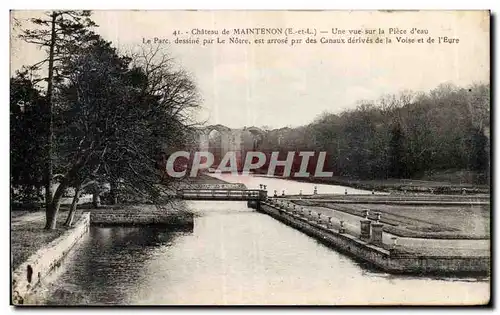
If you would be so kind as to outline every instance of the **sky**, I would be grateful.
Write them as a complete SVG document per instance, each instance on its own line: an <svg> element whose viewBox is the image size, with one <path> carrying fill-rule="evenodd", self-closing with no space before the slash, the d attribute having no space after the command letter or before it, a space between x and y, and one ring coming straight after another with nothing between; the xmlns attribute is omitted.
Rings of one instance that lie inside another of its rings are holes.
<svg viewBox="0 0 500 315"><path fill-rule="evenodd" d="M403 12L354 11L120 11L94 11L93 18L99 26L96 31L123 51L130 51L147 40L155 37L172 39L175 29L190 33L194 29L208 29L213 30L260 27L273 28L307 28L319 30L366 28L426 29L429 33L425 36L447 36L461 39L458 44L305 44L300 45L266 44L262 45L224 44L203 46L184 44L161 45L161 50L175 58L175 62L191 73L198 86L202 100L202 108L198 114L198 120L206 120L208 124L222 124L232 128L241 128L245 126L293 127L310 123L323 112L339 113L344 110L354 108L359 100L374 100L387 93L396 93L402 90L428 91L445 82L463 86L476 82L489 82L489 14L480 11L458 12L435 11ZM36 63L44 54L34 46L15 39L16 29L11 36L11 74L23 64ZM12 14L21 20L39 14L39 12L16 11ZM268 35L248 37L253 40L258 37L273 38ZM191 38L212 38L192 35Z"/></svg>

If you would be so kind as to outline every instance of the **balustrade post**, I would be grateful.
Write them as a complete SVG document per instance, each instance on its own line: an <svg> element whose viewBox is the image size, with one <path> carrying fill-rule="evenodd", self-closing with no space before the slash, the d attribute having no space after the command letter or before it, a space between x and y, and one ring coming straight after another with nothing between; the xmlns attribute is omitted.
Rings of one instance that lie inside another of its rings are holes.
<svg viewBox="0 0 500 315"><path fill-rule="evenodd" d="M345 223L342 219L340 222L339 234L340 232L341 234L345 233L346 229L345 231Z"/></svg>
<svg viewBox="0 0 500 315"><path fill-rule="evenodd" d="M371 221L367 219L365 219L360 221L361 225L361 228L360 239L366 241L370 240L371 234Z"/></svg>
<svg viewBox="0 0 500 315"><path fill-rule="evenodd" d="M380 246L383 242L382 235L383 237L383 224L377 222L371 224L371 236L370 241L372 244Z"/></svg>

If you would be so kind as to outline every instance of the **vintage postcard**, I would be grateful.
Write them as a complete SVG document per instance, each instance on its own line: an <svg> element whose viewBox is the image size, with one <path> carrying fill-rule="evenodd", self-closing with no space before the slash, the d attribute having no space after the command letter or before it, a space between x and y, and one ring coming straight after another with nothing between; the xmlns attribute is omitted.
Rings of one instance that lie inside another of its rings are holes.
<svg viewBox="0 0 500 315"><path fill-rule="evenodd" d="M10 15L10 163L11 305L156 305L486 305L490 302L491 272L490 11L247 11L187 10L183 11L99 10L12 11Z"/></svg>

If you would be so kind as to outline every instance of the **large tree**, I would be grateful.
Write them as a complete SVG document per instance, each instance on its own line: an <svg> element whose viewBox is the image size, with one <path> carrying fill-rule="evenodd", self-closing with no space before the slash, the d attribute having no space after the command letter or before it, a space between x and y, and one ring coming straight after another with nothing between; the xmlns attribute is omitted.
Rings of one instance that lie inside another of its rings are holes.
<svg viewBox="0 0 500 315"><path fill-rule="evenodd" d="M54 83L59 80L60 64L64 59L69 58L78 47L89 39L89 28L96 25L90 18L90 11L50 11L39 17L28 19L33 24L32 28L24 29L19 37L29 43L35 44L46 50L46 57L28 68L32 71L36 71L46 66L46 75L42 79L46 81L46 87L45 104L42 116L46 126L44 134L46 140L44 154L45 167L44 178L45 185L46 223L46 228L49 229L53 228L54 210L52 206L53 165L52 161L53 153L53 107Z"/></svg>
<svg viewBox="0 0 500 315"><path fill-rule="evenodd" d="M116 200L116 189L119 188L129 200L159 204L168 200L168 186L160 184L160 175L157 168L156 158L163 146L182 146L188 137L190 126L190 112L198 106L198 96L195 85L187 74L162 58L156 61L148 57L145 61L136 56L133 63L131 58L120 56L110 43L100 39L89 46L80 50L78 54L64 64L62 69L69 79L56 96L59 104L56 123L57 147L60 168L58 170L60 183L54 195L52 206L56 214L59 207L60 199L65 188L69 186L75 187L77 192L71 210L75 209L79 191L92 184L96 190L103 183L110 183L112 190L112 199ZM72 223L70 217L66 223Z"/></svg>

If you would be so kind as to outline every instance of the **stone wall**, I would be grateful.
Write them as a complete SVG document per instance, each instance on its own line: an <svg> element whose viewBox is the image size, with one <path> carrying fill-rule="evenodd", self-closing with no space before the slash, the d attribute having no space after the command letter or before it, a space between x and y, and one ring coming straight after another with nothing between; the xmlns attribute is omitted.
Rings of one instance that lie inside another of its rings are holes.
<svg viewBox="0 0 500 315"><path fill-rule="evenodd" d="M34 304L34 294L36 289L44 278L54 271L53 270L59 266L61 262L68 253L75 245L88 231L90 224L90 213L83 214L79 220L75 223L73 228L69 229L60 236L42 248L32 255L14 271L12 273L12 304Z"/></svg>
<svg viewBox="0 0 500 315"><path fill-rule="evenodd" d="M315 238L340 251L350 255L359 260L368 262L374 266L387 272L394 273L423 274L490 274L490 257L479 256L475 257L447 256L403 255L396 251L388 250L361 240L354 236L344 233L340 233L335 229L292 213L289 209L284 209L265 202L260 204L259 210Z"/></svg>
<svg viewBox="0 0 500 315"><path fill-rule="evenodd" d="M144 225L153 226L178 226L193 225L193 216L191 213L183 211L167 211L159 209L154 209L154 206L146 206L146 208L137 208L115 209L111 208L97 209L92 210L91 215L91 224L98 226L140 226Z"/></svg>
<svg viewBox="0 0 500 315"><path fill-rule="evenodd" d="M463 256L424 256L402 257L398 257L395 255L387 262L389 271L403 273L419 273L444 274L459 275L482 274L490 274L490 258L481 256L461 257Z"/></svg>

